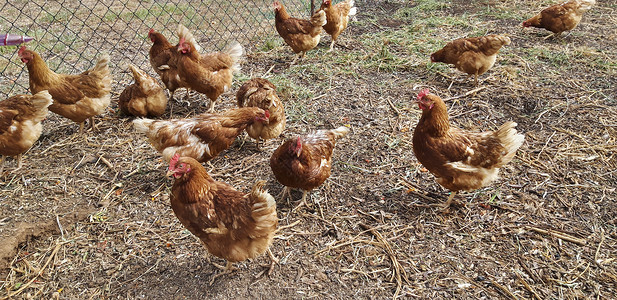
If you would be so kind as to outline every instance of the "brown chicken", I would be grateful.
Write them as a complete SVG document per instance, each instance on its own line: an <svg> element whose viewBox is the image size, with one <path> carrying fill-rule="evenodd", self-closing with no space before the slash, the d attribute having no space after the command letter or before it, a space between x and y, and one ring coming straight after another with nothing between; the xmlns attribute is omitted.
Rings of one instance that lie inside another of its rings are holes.
<svg viewBox="0 0 617 300"><path fill-rule="evenodd" d="M286 43L291 47L294 52L298 54L291 63L293 65L298 59L303 57L306 52L316 47L320 40L320 35L322 28L327 22L325 11L320 10L313 15L310 20L299 19L290 17L285 8L278 0L273 3L275 14L275 26L277 31Z"/></svg>
<svg viewBox="0 0 617 300"><path fill-rule="evenodd" d="M258 181L253 187L250 193L246 194L238 191L228 184L214 180L199 162L189 157L180 157L177 153L171 159L167 176L171 176L175 179L171 191L170 200L173 211L182 224L186 228L203 242L209 253L213 255L227 260L227 267L224 273L228 273L231 269L233 263L256 257L268 251L273 263L276 261L269 249L273 239L278 223L275 199L264 189L265 181Z"/></svg>
<svg viewBox="0 0 617 300"><path fill-rule="evenodd" d="M42 130L41 122L46 116L48 112L48 107L52 102L52 97L48 91L41 91L34 95L16 95L0 102L0 156L0 172L2 172L5 156L17 156L18 166L14 171L22 168L22 154L32 147L35 141L40 137Z"/></svg>
<svg viewBox="0 0 617 300"><path fill-rule="evenodd" d="M177 45L172 45L162 34L157 32L153 29L150 29L148 36L153 43L149 51L149 59L152 66L155 71L160 77L166 87L170 92L170 98L173 99L176 90L181 87L186 89L185 99L188 99L190 90L186 85L186 83L181 81L178 75L177 66ZM191 34L190 39L198 52L201 51L201 47L197 43Z"/></svg>
<svg viewBox="0 0 617 300"><path fill-rule="evenodd" d="M429 94L429 90L425 89L418 94L416 101L422 111L422 115L414 131L412 142L414 153L419 162L435 176L438 183L452 192L445 205L446 209L449 207L457 191L464 190L468 191L486 186L498 178L498 169L512 160L516 151L522 144L524 140L524 136L520 134L514 128L517 124L513 122L507 122L494 131L478 133L465 131L455 127L451 127L446 106L441 98L433 94Z"/></svg>
<svg viewBox="0 0 617 300"><path fill-rule="evenodd" d="M235 42L225 51L206 54L201 55L196 49L192 41L194 38L190 32L183 26L179 25L178 33L180 40L177 50L179 54L177 64L179 77L190 88L206 95L210 100L209 112L213 112L214 108L215 102L220 95L230 89L233 78L233 74L239 70L239 60L244 51L242 47L239 43Z"/></svg>
<svg viewBox="0 0 617 300"><path fill-rule="evenodd" d="M330 176L332 164L332 156L335 144L338 139L344 136L349 132L349 128L342 126L332 130L320 130L305 137L296 137L289 139L276 149L270 159L270 166L278 182L285 186L282 195L281 201L285 198L286 194L290 194L289 188L295 188L304 190L302 200L294 210L301 206L306 204L306 196L309 191L319 186Z"/></svg>
<svg viewBox="0 0 617 300"><path fill-rule="evenodd" d="M260 78L254 78L247 81L241 86L236 95L238 107L258 107L269 111L270 115L268 123L257 122L247 126L246 131L250 137L256 139L256 146L258 150L260 139L266 140L278 137L285 128L286 121L284 107L281 102L276 93L276 88L271 82L266 79Z"/></svg>
<svg viewBox="0 0 617 300"><path fill-rule="evenodd" d="M562 32L574 29L580 22L584 13L589 10L595 4L596 0L572 0L559 4L553 5L543 10L538 14L522 23L522 27L530 27L543 28L554 33L544 38L544 39L554 36L560 36Z"/></svg>
<svg viewBox="0 0 617 300"><path fill-rule="evenodd" d="M80 134L83 134L84 123L86 119L90 119L90 124L93 130L96 129L93 117L104 112L107 107L110 103L110 97L112 77L111 77L108 64L110 58L108 54L103 55L92 69L77 75L58 74L50 70L39 54L23 46L18 50L18 55L28 68L30 89L32 93L37 93L44 90L48 90L53 99L53 103L47 108L51 111L68 118L77 123L80 123Z"/></svg>
<svg viewBox="0 0 617 300"><path fill-rule="evenodd" d="M323 0L321 6L321 10L325 10L327 22L322 28L330 35L332 39L329 51L333 51L336 41L338 37L346 28L349 22L349 18L355 16L357 12L357 8L354 5L355 0L348 0L337 4L333 6L332 4L332 0Z"/></svg>
<svg viewBox="0 0 617 300"><path fill-rule="evenodd" d="M187 88L186 99L189 95L187 85L181 81L178 75L177 66L177 57L175 57L176 53L176 46L174 46L160 33L151 28L148 35L153 44L149 51L149 59L152 66L156 73L160 76L161 80L169 91L171 99L174 99L175 91L179 88L183 87Z"/></svg>
<svg viewBox="0 0 617 300"><path fill-rule="evenodd" d="M125 88L119 97L118 102L119 107L123 114L142 117L151 116L158 117L164 113L167 105L168 99L163 90L156 81L156 80L134 65L130 63L129 67L133 75L135 82Z"/></svg>
<svg viewBox="0 0 617 300"><path fill-rule="evenodd" d="M453 64L458 70L475 76L475 85L478 86L478 76L484 73L494 65L496 58L498 52L503 45L509 45L511 41L507 36L499 35L488 35L482 37L462 38L450 42L440 50L431 55L431 62L442 62L448 64Z"/></svg>
<svg viewBox="0 0 617 300"><path fill-rule="evenodd" d="M139 132L145 133L149 141L157 151L161 152L164 160L169 161L172 156L177 153L182 156L191 157L201 162L207 161L215 157L221 152L231 146L235 139L247 126L256 122L268 123L269 112L256 107L247 107L229 110L223 113L217 114L204 113L188 119L154 120L144 118L133 120L135 129Z"/></svg>

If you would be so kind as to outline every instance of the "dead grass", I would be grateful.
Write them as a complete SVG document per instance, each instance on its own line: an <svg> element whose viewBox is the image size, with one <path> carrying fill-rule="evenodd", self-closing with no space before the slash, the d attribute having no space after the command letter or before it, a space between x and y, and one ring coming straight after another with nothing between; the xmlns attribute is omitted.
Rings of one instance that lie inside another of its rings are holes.
<svg viewBox="0 0 617 300"><path fill-rule="evenodd" d="M287 137L348 123L353 131L336 145L333 173L323 186L311 193L310 207L291 212L301 194L296 192L291 203L278 203L280 226L271 250L281 261L272 275L266 276L268 257L236 264L239 270L208 285L211 277L219 271L210 262L222 263L218 258L208 258L205 249L175 218L169 206L169 181L164 178L165 165L143 137L132 132L130 120L118 118L115 102L107 113L97 119L100 132L90 133L86 143L75 135L78 126L52 114L44 123L44 135L25 156L25 168L15 173L4 173L0 185L0 235L4 238L23 231L4 255L6 261L0 297L27 298L193 298L407 298L608 299L617 293L616 188L615 71L617 40L612 26L614 3L601 3L584 17L581 25L566 39L543 41L544 31L519 29L520 19L537 11L538 4L532 1L469 2L456 0L446 7L440 0L379 2L374 6L358 0L360 18L339 40L344 46L328 54L329 37L298 66L287 66L294 53L282 44L266 52L250 52L243 67L242 80L265 74L277 86L288 114L288 127L281 138L267 143L262 152L256 152L252 140L245 136L206 166L212 175L246 192L257 178L266 179L273 196L281 191L268 166L269 154ZM495 129L507 120L514 120L526 138L514 161L501 170L501 179L488 187L456 196L464 204L445 216L437 206L449 195L414 158L410 140L420 113L410 99L425 86L446 99L453 124L469 130ZM427 55L451 39L465 35L470 26L460 20L462 13L473 19L473 32L505 32L514 42L502 50L494 68L482 76L478 90L461 74L448 66L429 64ZM164 118L189 116L204 110L207 102L202 99L190 104L173 102ZM233 108L233 96L223 95L218 109ZM34 225L42 229L30 234L24 229Z"/></svg>

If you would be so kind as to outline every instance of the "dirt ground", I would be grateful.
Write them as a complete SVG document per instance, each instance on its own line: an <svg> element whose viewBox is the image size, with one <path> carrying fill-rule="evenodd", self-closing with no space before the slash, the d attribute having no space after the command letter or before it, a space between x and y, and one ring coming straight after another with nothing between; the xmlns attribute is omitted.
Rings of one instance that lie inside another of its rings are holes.
<svg viewBox="0 0 617 300"><path fill-rule="evenodd" d="M43 136L24 156L24 168L12 173L16 161L8 159L0 178L1 298L126 299L226 299L271 298L367 299L402 297L432 299L611 299L617 294L616 189L617 37L614 1L600 1L567 38L543 40L546 31L520 29L521 19L490 17L520 10L514 15L531 16L541 5L533 1L457 1L424 9L424 5L441 1L358 1L359 17L342 36L335 53L326 53L331 39L327 37L296 66L289 65L294 53L280 42L268 51L250 48L231 93L220 96L217 111L234 107L234 94L242 80L264 75L275 83L286 108L288 126L281 137L267 142L261 151L256 151L253 141L245 135L206 166L213 177L246 192L257 179L269 180L267 186L275 197L283 188L273 177L267 160L284 139L318 129L349 125L352 131L335 146L332 176L310 195L310 207L291 212L302 193L293 192L294 200L277 204L281 227L270 249L281 260L271 275L266 274L269 263L267 256L235 264L236 271L210 282L224 260L209 256L199 241L181 226L168 205L171 180L164 177L166 167L155 150L132 128L131 119L119 116L116 101L96 120L100 132L89 132L85 140L77 135L78 125L51 113L45 122ZM456 195L459 204L447 215L438 207L449 195L417 161L412 152L411 135L421 113L411 99L424 87L446 99L452 124L470 130L491 130L512 119L526 138L514 161L500 171L501 178L486 188ZM482 75L478 89L466 76L447 66L430 64L428 56L448 41L466 35L466 30L485 33L507 33L513 42L502 50L493 69ZM190 116L205 111L206 99L194 94L192 103L171 100L165 118ZM445 26L431 34L419 34L431 26L431 17L445 18L464 14L474 24ZM114 101L130 80L124 75L115 79Z"/></svg>

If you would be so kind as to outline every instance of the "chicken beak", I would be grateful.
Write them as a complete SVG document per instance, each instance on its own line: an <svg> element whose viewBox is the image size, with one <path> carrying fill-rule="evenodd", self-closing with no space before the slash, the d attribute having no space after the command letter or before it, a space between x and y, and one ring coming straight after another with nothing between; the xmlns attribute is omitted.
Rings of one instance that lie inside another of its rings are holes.
<svg viewBox="0 0 617 300"><path fill-rule="evenodd" d="M176 173L172 170L168 170L166 174L166 177L169 179L173 179L174 177L174 173Z"/></svg>
<svg viewBox="0 0 617 300"><path fill-rule="evenodd" d="M419 100L417 100L413 101L417 104L419 109L422 109L422 102Z"/></svg>

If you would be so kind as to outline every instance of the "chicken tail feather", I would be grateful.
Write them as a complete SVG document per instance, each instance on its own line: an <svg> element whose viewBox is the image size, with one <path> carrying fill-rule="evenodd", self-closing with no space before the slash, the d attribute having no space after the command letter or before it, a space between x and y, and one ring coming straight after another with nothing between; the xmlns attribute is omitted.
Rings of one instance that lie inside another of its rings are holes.
<svg viewBox="0 0 617 300"><path fill-rule="evenodd" d="M146 78L146 73L142 70L140 69L136 66L132 64L130 64L129 67L132 73L135 80L135 81L139 83L145 76Z"/></svg>
<svg viewBox="0 0 617 300"><path fill-rule="evenodd" d="M100 78L100 87L101 91L108 95L104 97L98 99L102 103L108 101L110 96L111 88L112 78L108 64L110 60L110 54L102 54L97 63L90 71L85 71L96 76Z"/></svg>
<svg viewBox="0 0 617 300"><path fill-rule="evenodd" d="M244 50L242 46L239 42L236 41L232 43L232 44L225 52L231 57L233 62L232 69L234 73L240 71L240 67L239 63L240 59L244 54Z"/></svg>
<svg viewBox="0 0 617 300"><path fill-rule="evenodd" d="M355 1L353 0L349 0L348 3L350 9L348 13L348 17L354 17L357 13L357 7L355 7Z"/></svg>
<svg viewBox="0 0 617 300"><path fill-rule="evenodd" d="M313 26L320 26L318 27L324 26L327 22L326 15L324 10L320 10L311 17L311 24L313 24Z"/></svg>
<svg viewBox="0 0 617 300"><path fill-rule="evenodd" d="M254 185L250 194L252 208L251 215L256 224L254 235L257 236L266 235L272 231L272 226L276 227L278 220L276 212L276 203L274 198L264 188L266 181L264 180L260 180Z"/></svg>
<svg viewBox="0 0 617 300"><path fill-rule="evenodd" d="M524 140L524 135L518 134L516 129L517 123L510 121L503 124L495 133L497 137L506 150L506 154L502 157L500 165L504 165L510 162L513 158L517 150L522 144Z"/></svg>
<svg viewBox="0 0 617 300"><path fill-rule="evenodd" d="M33 95L31 99L32 104L35 109L35 113L33 119L35 122L39 122L43 120L46 116L48 112L47 107L52 104L52 97L47 90L43 90Z"/></svg>
<svg viewBox="0 0 617 300"><path fill-rule="evenodd" d="M143 133L146 133L150 131L150 127L154 121L155 120L144 118L139 118L134 120L133 121L133 125L136 131Z"/></svg>
<svg viewBox="0 0 617 300"><path fill-rule="evenodd" d="M108 64L110 60L110 55L108 54L103 54L99 59L97 63L93 69L92 70L92 71L97 72L104 72L108 73L110 71L105 71L105 69L108 69Z"/></svg>
<svg viewBox="0 0 617 300"><path fill-rule="evenodd" d="M584 11L582 12L590 10L595 4L597 2L594 0L580 0L579 3L579 10Z"/></svg>
<svg viewBox="0 0 617 300"><path fill-rule="evenodd" d="M342 126L335 129L330 130L330 133L332 133L334 137L335 140L337 140L347 135L350 130L348 127Z"/></svg>
<svg viewBox="0 0 617 300"><path fill-rule="evenodd" d="M48 107L52 102L52 97L48 91L47 90L43 90L33 95L32 99L31 100L33 104L36 109L40 109Z"/></svg>
<svg viewBox="0 0 617 300"><path fill-rule="evenodd" d="M357 13L357 7L351 7L348 14L348 17L355 17L355 16Z"/></svg>

